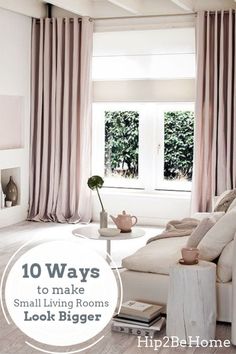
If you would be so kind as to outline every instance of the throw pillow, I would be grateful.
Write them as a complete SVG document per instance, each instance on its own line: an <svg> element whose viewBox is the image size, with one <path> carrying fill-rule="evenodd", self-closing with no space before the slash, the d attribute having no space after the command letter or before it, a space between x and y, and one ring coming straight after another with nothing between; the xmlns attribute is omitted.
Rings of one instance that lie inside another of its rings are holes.
<svg viewBox="0 0 236 354"><path fill-rule="evenodd" d="M232 189L234 190L230 190L226 191L220 195L219 199L218 199L214 209L215 212L217 212L221 211L226 212L233 201L236 197L236 189Z"/></svg>
<svg viewBox="0 0 236 354"><path fill-rule="evenodd" d="M235 198L230 205L227 212L228 212L234 209L236 210L236 198Z"/></svg>
<svg viewBox="0 0 236 354"><path fill-rule="evenodd" d="M221 254L218 261L217 268L217 280L220 282L230 282L232 279L233 256L234 246L234 240L232 241L226 245Z"/></svg>
<svg viewBox="0 0 236 354"><path fill-rule="evenodd" d="M216 223L206 234L200 242L198 246L199 252L199 258L204 260L211 261L217 258L221 253L223 249L229 242L233 240L236 229L236 210L233 210L227 213L219 219Z"/></svg>
<svg viewBox="0 0 236 354"><path fill-rule="evenodd" d="M206 218L202 220L201 220L200 224L197 227L192 233L189 238L187 242L186 247L196 248L202 239L209 230L215 225L216 221L215 219L211 218Z"/></svg>

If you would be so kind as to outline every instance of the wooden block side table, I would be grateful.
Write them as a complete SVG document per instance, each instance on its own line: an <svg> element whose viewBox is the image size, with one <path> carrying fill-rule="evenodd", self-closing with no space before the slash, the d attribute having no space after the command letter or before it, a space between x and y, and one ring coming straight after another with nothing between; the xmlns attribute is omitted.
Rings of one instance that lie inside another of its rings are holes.
<svg viewBox="0 0 236 354"><path fill-rule="evenodd" d="M177 336L180 340L184 340L188 343L197 341L215 339L216 317L216 265L210 262L200 261L197 265L185 265L177 264L171 267L170 272L170 280L168 296L167 311L167 336Z"/></svg>

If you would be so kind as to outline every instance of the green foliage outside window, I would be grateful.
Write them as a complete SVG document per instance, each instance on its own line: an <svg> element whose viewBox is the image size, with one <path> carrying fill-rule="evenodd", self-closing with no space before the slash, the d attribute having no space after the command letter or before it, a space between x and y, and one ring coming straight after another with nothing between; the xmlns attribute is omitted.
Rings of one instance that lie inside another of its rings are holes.
<svg viewBox="0 0 236 354"><path fill-rule="evenodd" d="M118 174L125 177L131 177L133 178L138 176L138 159L139 137L139 113L135 111L105 111L105 175L113 175Z"/></svg>
<svg viewBox="0 0 236 354"><path fill-rule="evenodd" d="M139 113L136 111L105 111L105 176L117 175L134 178L138 176L138 161L139 139ZM190 111L170 111L164 113L164 178L169 180L182 178L192 180L193 148L194 120L194 114Z"/></svg>
<svg viewBox="0 0 236 354"><path fill-rule="evenodd" d="M193 150L194 141L193 137L194 133L194 113L190 111L172 111L168 112L165 112L164 117L164 175L166 179L186 178L190 181L192 178Z"/></svg>

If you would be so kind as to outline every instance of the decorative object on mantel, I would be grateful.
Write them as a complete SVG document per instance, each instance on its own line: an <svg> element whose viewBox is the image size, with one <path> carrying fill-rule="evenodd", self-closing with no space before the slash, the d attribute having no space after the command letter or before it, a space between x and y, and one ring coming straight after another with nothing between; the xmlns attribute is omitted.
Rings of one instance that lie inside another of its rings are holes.
<svg viewBox="0 0 236 354"><path fill-rule="evenodd" d="M116 218L114 216L110 215L111 218L115 224L116 224L117 228L121 230L121 233L128 233L132 231L131 229L137 222L137 218L136 216L132 216L123 211L121 215L120 213ZM134 220L134 221L132 220L133 218Z"/></svg>
<svg viewBox="0 0 236 354"><path fill-rule="evenodd" d="M12 176L11 175L8 183L6 187L6 200L8 201L12 201L12 206L13 206L17 205L18 197L18 190L16 185L14 181Z"/></svg>
<svg viewBox="0 0 236 354"><path fill-rule="evenodd" d="M99 188L102 188L104 181L101 176L94 175L89 178L87 183L89 188L92 190L96 190L98 196L102 209L102 210L100 213L100 229L105 228L107 228L108 220L108 215L104 208L99 191Z"/></svg>

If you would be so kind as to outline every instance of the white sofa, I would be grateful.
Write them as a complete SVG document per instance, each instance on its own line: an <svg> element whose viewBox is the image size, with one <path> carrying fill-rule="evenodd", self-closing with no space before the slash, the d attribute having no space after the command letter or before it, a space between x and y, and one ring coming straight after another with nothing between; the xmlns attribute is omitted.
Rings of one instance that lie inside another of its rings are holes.
<svg viewBox="0 0 236 354"><path fill-rule="evenodd" d="M123 266L127 268L121 271L121 277L124 293L124 300L134 299L138 300L149 301L155 303L166 304L167 300L169 281L169 277L166 271L166 267L175 261L173 259L179 260L181 253L181 248L185 246L188 237L182 237L178 238L164 239L149 244L139 251L123 260ZM234 260L232 268L232 280L224 283L220 282L216 282L217 302L217 320L219 321L232 323L232 333L231 338L232 344L236 345L236 243L234 240ZM137 272L136 266L139 259L141 260L143 254L147 258L142 260L143 272L140 268ZM155 265L155 256L159 259L159 265ZM168 253L167 259L165 259L165 253ZM147 259L151 260L149 264ZM163 269L160 267L163 263ZM168 252L165 251L168 247ZM160 257L162 258L160 262Z"/></svg>

